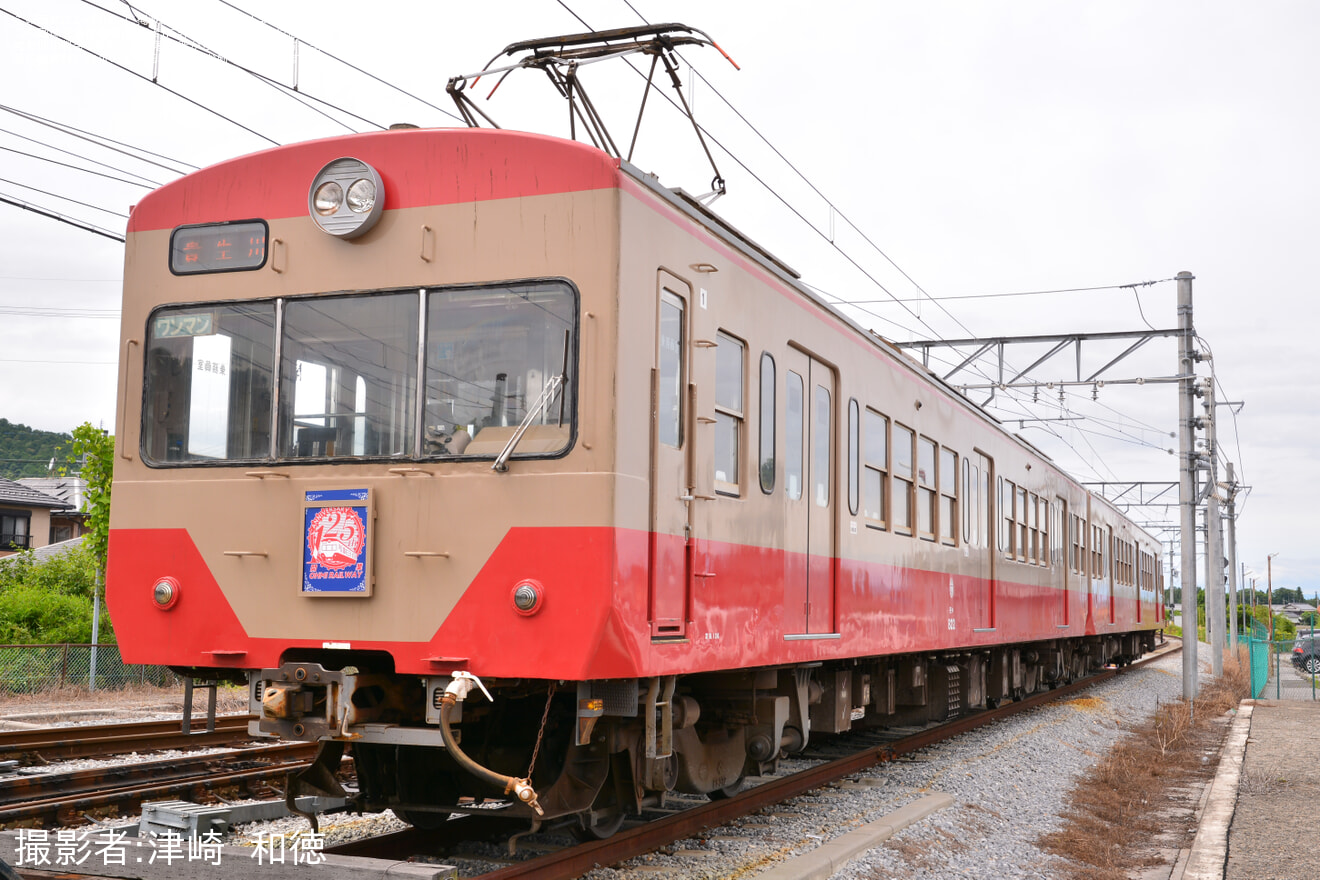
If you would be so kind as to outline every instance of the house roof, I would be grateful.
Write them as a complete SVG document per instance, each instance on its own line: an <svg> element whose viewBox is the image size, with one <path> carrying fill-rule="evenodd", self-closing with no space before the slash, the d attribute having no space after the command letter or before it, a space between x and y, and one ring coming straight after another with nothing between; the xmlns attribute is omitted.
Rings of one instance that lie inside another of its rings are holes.
<svg viewBox="0 0 1320 880"><path fill-rule="evenodd" d="M44 560L63 553L80 546L84 541L86 536L79 537L25 551L22 553L4 557L0 557L0 567L10 560L18 559L21 555L29 555L36 560Z"/></svg>
<svg viewBox="0 0 1320 880"><path fill-rule="evenodd" d="M68 503L64 501L33 488L11 480L0 478L0 505L57 509L68 507Z"/></svg>
<svg viewBox="0 0 1320 880"><path fill-rule="evenodd" d="M67 477L29 477L19 478L15 482L44 494L63 501L65 507L70 508L75 511L80 510L86 492L87 482L79 477L65 476Z"/></svg>

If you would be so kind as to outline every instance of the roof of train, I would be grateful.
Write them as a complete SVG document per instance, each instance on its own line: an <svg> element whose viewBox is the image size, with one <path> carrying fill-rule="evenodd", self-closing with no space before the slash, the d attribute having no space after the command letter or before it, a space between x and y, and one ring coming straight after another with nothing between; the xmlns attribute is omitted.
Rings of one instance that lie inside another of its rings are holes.
<svg viewBox="0 0 1320 880"><path fill-rule="evenodd" d="M589 145L544 135L496 130L460 128L396 130L349 135L282 146L228 160L187 175L148 194L133 208L127 228L132 233L227 219L278 219L308 215L309 168L316 169L349 155L376 167L385 185L390 209L460 203L618 187L620 161ZM417 175L409 172L419 168L465 167L475 163L497 170L489 175ZM260 175L251 174L254 167L261 167Z"/></svg>

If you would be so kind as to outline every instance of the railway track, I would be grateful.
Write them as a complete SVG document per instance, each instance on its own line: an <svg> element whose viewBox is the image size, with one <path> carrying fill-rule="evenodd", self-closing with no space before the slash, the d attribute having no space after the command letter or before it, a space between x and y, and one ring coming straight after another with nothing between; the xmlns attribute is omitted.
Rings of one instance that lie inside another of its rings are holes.
<svg viewBox="0 0 1320 880"><path fill-rule="evenodd" d="M143 801L168 797L186 797L196 800L202 794L236 786L251 790L277 780L309 763L315 753L315 743L292 743L126 764L0 779L0 825L39 819L46 826L80 822L83 812L115 807L122 813L138 808Z"/></svg>
<svg viewBox="0 0 1320 880"><path fill-rule="evenodd" d="M248 740L248 723L254 716L217 716L214 731L205 731L205 720L194 722L191 734L182 732L179 720L62 727L0 732L0 760L17 760L21 765L42 764L50 761L167 749L223 746Z"/></svg>
<svg viewBox="0 0 1320 880"><path fill-rule="evenodd" d="M874 732L841 736L809 750L806 757L847 750L847 754L820 763L808 769L761 783L731 798L711 801L625 828L610 838L559 849L481 874L481 880L570 880L598 866L607 866L642 856L672 843L698 835L701 831L734 821L888 761L960 735L981 726L1075 695L1086 689L1181 650L1181 642L1174 641L1124 669L1108 669L1080 681L923 730ZM513 834L527 831L526 824L479 816L456 816L435 831L412 829L327 848L326 853L401 860L418 855L446 857L461 842L476 840L507 841ZM848 744L866 740L862 748Z"/></svg>

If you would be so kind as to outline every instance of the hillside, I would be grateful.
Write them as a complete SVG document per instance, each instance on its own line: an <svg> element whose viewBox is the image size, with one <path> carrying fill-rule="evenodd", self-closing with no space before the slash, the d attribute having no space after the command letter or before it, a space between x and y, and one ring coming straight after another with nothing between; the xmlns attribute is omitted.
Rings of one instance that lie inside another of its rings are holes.
<svg viewBox="0 0 1320 880"><path fill-rule="evenodd" d="M72 441L71 434L36 430L29 427L0 418L0 477L11 479L29 476L46 476L49 460L55 456L59 465L61 456L56 450L61 447L67 451Z"/></svg>

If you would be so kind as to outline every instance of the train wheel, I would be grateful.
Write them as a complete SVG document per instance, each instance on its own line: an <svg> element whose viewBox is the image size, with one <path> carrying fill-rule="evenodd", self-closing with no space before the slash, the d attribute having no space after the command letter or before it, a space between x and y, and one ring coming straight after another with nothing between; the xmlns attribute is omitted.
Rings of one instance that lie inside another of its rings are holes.
<svg viewBox="0 0 1320 880"><path fill-rule="evenodd" d="M437 830L449 820L449 814L445 812L414 811L395 809L395 814L401 819L418 830L427 831Z"/></svg>
<svg viewBox="0 0 1320 880"><path fill-rule="evenodd" d="M580 841L587 842L609 838L619 830L625 818L625 810L619 798L613 768L600 788L589 810L579 815L579 825L573 829L573 833Z"/></svg>
<svg viewBox="0 0 1320 880"><path fill-rule="evenodd" d="M714 790L707 793L707 797L712 800L721 800L731 798L741 792L745 782L745 775L740 775L735 781L719 789Z"/></svg>

